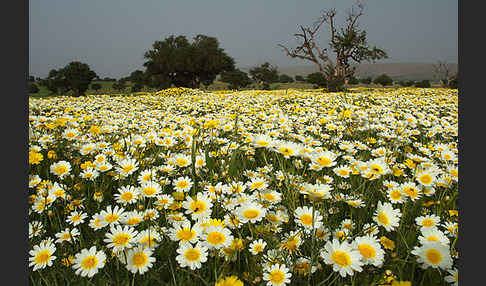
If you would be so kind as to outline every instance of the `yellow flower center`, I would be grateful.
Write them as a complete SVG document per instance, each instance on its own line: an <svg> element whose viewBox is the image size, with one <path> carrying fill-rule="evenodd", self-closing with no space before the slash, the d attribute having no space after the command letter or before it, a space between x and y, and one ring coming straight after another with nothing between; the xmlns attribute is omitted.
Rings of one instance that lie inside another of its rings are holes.
<svg viewBox="0 0 486 286"><path fill-rule="evenodd" d="M263 187L264 186L264 182L260 181L258 181L253 183L252 182L251 188L254 189L258 189Z"/></svg>
<svg viewBox="0 0 486 286"><path fill-rule="evenodd" d="M379 213L377 218L379 222L386 226L387 225L389 224L389 219L387 215L383 212L381 212Z"/></svg>
<svg viewBox="0 0 486 286"><path fill-rule="evenodd" d="M415 188L411 187L407 187L403 189L403 192L409 196L410 198L414 198L418 196L418 190Z"/></svg>
<svg viewBox="0 0 486 286"><path fill-rule="evenodd" d="M429 174L424 174L419 177L419 180L422 184L427 185L431 183L432 181L432 176Z"/></svg>
<svg viewBox="0 0 486 286"><path fill-rule="evenodd" d="M38 253L35 258L35 262L38 264L47 263L49 260L51 256L51 252L50 254L49 250L43 250Z"/></svg>
<svg viewBox="0 0 486 286"><path fill-rule="evenodd" d="M360 244L358 247L358 249L362 255L365 259L371 259L376 257L376 252L373 246L372 246L368 244Z"/></svg>
<svg viewBox="0 0 486 286"><path fill-rule="evenodd" d="M277 198L271 193L266 193L263 195L266 200L271 201L275 200Z"/></svg>
<svg viewBox="0 0 486 286"><path fill-rule="evenodd" d="M289 156L294 154L294 151L291 149L286 147L282 147L281 146L280 151L284 156Z"/></svg>
<svg viewBox="0 0 486 286"><path fill-rule="evenodd" d="M125 173L128 173L134 169L134 166L132 165L129 165L125 166L122 168Z"/></svg>
<svg viewBox="0 0 486 286"><path fill-rule="evenodd" d="M312 216L308 214L302 214L300 217L301 221L304 225L308 225L306 226L312 225Z"/></svg>
<svg viewBox="0 0 486 286"><path fill-rule="evenodd" d="M253 250L257 253L261 252L263 249L263 245L259 244L257 246L256 244L253 248Z"/></svg>
<svg viewBox="0 0 486 286"><path fill-rule="evenodd" d="M56 173L61 174L61 175L67 173L68 170L66 166L62 165L58 165L60 166L56 166L55 169Z"/></svg>
<svg viewBox="0 0 486 286"><path fill-rule="evenodd" d="M184 189L189 185L187 181L181 181L177 183L176 186L181 189Z"/></svg>
<svg viewBox="0 0 486 286"><path fill-rule="evenodd" d="M198 200L196 201L191 202L190 207L190 208L193 212L197 214L197 213L201 213L205 211L206 209L206 203L203 201Z"/></svg>
<svg viewBox="0 0 486 286"><path fill-rule="evenodd" d="M68 233L64 233L66 234L62 234L60 238L66 240L70 239L70 234Z"/></svg>
<svg viewBox="0 0 486 286"><path fill-rule="evenodd" d="M80 220L81 219L81 215L74 215L71 220L75 222Z"/></svg>
<svg viewBox="0 0 486 286"><path fill-rule="evenodd" d="M109 214L105 217L105 221L109 222L107 223L112 223L118 220L120 216L117 214Z"/></svg>
<svg viewBox="0 0 486 286"><path fill-rule="evenodd" d="M332 261L342 267L346 267L351 265L351 258L349 254L343 251L337 250L333 252L333 253L331 256Z"/></svg>
<svg viewBox="0 0 486 286"><path fill-rule="evenodd" d="M347 176L349 174L348 170L342 169L340 171L339 169L339 174L342 176Z"/></svg>
<svg viewBox="0 0 486 286"><path fill-rule="evenodd" d="M182 241L184 242L189 241L195 237L196 233L195 231L188 228L183 228L177 232L177 238Z"/></svg>
<svg viewBox="0 0 486 286"><path fill-rule="evenodd" d="M458 170L453 169L449 171L451 172L450 173L453 177L458 178Z"/></svg>
<svg viewBox="0 0 486 286"><path fill-rule="evenodd" d="M422 222L422 226L427 227L433 227L435 224L434 220L430 219L424 219Z"/></svg>
<svg viewBox="0 0 486 286"><path fill-rule="evenodd" d="M211 244L216 245L221 244L226 240L225 235L219 232L210 232L207 237L207 241Z"/></svg>
<svg viewBox="0 0 486 286"><path fill-rule="evenodd" d="M429 263L434 264L434 265L439 264L442 260L442 256L440 252L435 249L430 249L426 251L425 256Z"/></svg>
<svg viewBox="0 0 486 286"><path fill-rule="evenodd" d="M285 274L280 270L274 270L269 273L269 280L274 283L276 284L280 284L284 282L285 278Z"/></svg>
<svg viewBox="0 0 486 286"><path fill-rule="evenodd" d="M156 188L152 187L147 187L143 189L143 193L147 196L152 196L157 192Z"/></svg>
<svg viewBox="0 0 486 286"><path fill-rule="evenodd" d="M147 181L151 180L151 174L149 173L147 174L145 174L142 179L145 181Z"/></svg>
<svg viewBox="0 0 486 286"><path fill-rule="evenodd" d="M133 217L133 218L128 219L127 224L130 225L135 225L141 222L141 219L137 217Z"/></svg>
<svg viewBox="0 0 486 286"><path fill-rule="evenodd" d="M121 199L125 201L129 201L133 199L134 195L130 192L126 192L121 195Z"/></svg>
<svg viewBox="0 0 486 286"><path fill-rule="evenodd" d="M188 160L184 158L180 158L176 159L176 164L179 166L186 166L188 164Z"/></svg>
<svg viewBox="0 0 486 286"><path fill-rule="evenodd" d="M147 264L148 260L148 259L147 255L143 252L138 252L134 254L132 260L134 266L138 268L139 268Z"/></svg>
<svg viewBox="0 0 486 286"><path fill-rule="evenodd" d="M269 142L267 141L259 140L255 143L258 145L262 147L265 147L269 145Z"/></svg>
<svg viewBox="0 0 486 286"><path fill-rule="evenodd" d="M317 159L317 163L318 162L320 166L329 166L332 162L329 158L325 157L320 157Z"/></svg>
<svg viewBox="0 0 486 286"><path fill-rule="evenodd" d="M377 174L381 174L383 172L383 168L379 165L377 164L373 164L372 166L371 164L371 169L373 173Z"/></svg>
<svg viewBox="0 0 486 286"><path fill-rule="evenodd" d="M91 269L95 267L98 263L98 258L97 260L96 256L88 256L84 258L81 263L81 267L84 269Z"/></svg>
<svg viewBox="0 0 486 286"><path fill-rule="evenodd" d="M132 237L127 234L124 233L120 234L119 234L113 238L113 243L118 246L123 246L127 244L130 240L131 238Z"/></svg>
<svg viewBox="0 0 486 286"><path fill-rule="evenodd" d="M184 256L185 256L186 259L191 262L199 261L200 259L200 251L198 249L192 248L186 251Z"/></svg>
<svg viewBox="0 0 486 286"><path fill-rule="evenodd" d="M243 212L243 216L246 218L251 219L258 217L260 213L258 210L252 209L248 209Z"/></svg>
<svg viewBox="0 0 486 286"><path fill-rule="evenodd" d="M430 235L432 236L428 236L427 239L429 241L439 241L439 237L438 239L436 236Z"/></svg>
<svg viewBox="0 0 486 286"><path fill-rule="evenodd" d="M390 197L394 200L399 200L402 196L401 191L399 190L392 190L390 193Z"/></svg>

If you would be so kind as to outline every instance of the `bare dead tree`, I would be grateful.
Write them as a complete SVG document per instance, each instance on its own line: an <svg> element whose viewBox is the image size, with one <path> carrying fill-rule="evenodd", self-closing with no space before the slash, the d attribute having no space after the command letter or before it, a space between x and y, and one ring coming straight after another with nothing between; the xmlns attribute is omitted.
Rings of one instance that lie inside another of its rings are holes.
<svg viewBox="0 0 486 286"><path fill-rule="evenodd" d="M433 65L434 72L436 80L444 87L447 87L450 77L449 75L450 71L448 65L446 61L438 61L438 63Z"/></svg>
<svg viewBox="0 0 486 286"><path fill-rule="evenodd" d="M385 51L368 45L366 38L366 31L360 30L358 20L364 13L364 4L357 2L356 6L346 12L344 28L338 29L336 25L336 17L337 13L335 9L322 10L320 17L311 25L307 27L299 25L301 33L293 34L300 44L296 47L291 49L279 43L279 45L289 57L306 60L312 62L317 65L319 70L328 81L332 79L345 80L354 75L356 68L351 66L351 61L358 63L365 61L373 61L388 57ZM330 40L328 44L329 48L319 48L317 41L319 29L324 25L329 28ZM330 56L331 52L334 57Z"/></svg>

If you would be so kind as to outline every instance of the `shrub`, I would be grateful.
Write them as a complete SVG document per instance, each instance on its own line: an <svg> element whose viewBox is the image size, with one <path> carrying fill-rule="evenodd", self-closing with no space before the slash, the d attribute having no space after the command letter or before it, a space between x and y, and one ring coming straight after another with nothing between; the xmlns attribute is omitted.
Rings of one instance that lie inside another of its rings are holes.
<svg viewBox="0 0 486 286"><path fill-rule="evenodd" d="M383 74L379 76L373 81L375 84L379 84L383 86L387 86L392 84L393 83L393 79L387 75L385 74Z"/></svg>
<svg viewBox="0 0 486 286"><path fill-rule="evenodd" d="M32 93L38 93L39 91L39 90L38 86L34 83L29 83L28 90L29 90L29 94Z"/></svg>
<svg viewBox="0 0 486 286"><path fill-rule="evenodd" d="M423 80L419 82L417 82L415 83L415 87L422 88L430 88L431 86L429 80Z"/></svg>

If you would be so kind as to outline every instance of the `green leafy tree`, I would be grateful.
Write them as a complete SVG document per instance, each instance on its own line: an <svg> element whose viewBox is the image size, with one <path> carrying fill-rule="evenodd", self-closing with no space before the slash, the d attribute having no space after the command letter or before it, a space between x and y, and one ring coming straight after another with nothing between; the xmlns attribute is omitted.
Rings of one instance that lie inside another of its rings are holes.
<svg viewBox="0 0 486 286"><path fill-rule="evenodd" d="M76 61L70 63L65 67L59 71L59 72L63 86L67 91L72 91L74 96L78 96L83 95L89 87L93 79L97 76L95 72L91 70L88 64L83 63Z"/></svg>
<svg viewBox="0 0 486 286"><path fill-rule="evenodd" d="M89 87L92 80L96 77L96 73L90 69L89 65L79 62L75 61L70 63L63 68L58 70L52 69L49 73L48 77L40 83L45 86L52 93L59 93L63 94L72 91L74 96L79 96L84 94Z"/></svg>
<svg viewBox="0 0 486 286"><path fill-rule="evenodd" d="M234 69L234 60L225 53L223 49L219 47L219 43L216 38L203 35L197 35L192 44L183 36L176 36L171 36L162 41L157 41L152 45L152 49L148 51L144 54L146 71L146 82L148 86L159 88L167 88L172 85L184 87L197 88L202 84L206 86L210 85L215 79L217 75L224 71L229 71Z"/></svg>
<svg viewBox="0 0 486 286"><path fill-rule="evenodd" d="M430 82L429 80L423 80L419 82L417 82L415 83L415 87L422 88L429 88L431 87Z"/></svg>
<svg viewBox="0 0 486 286"><path fill-rule="evenodd" d="M375 84L379 84L383 86L388 86L392 84L393 83L393 79L387 75L385 74L383 74L379 76L373 81Z"/></svg>
<svg viewBox="0 0 486 286"><path fill-rule="evenodd" d="M273 83L278 82L279 78L279 76L277 68L271 65L267 62L266 62L260 66L250 69L249 73L251 77L258 85L262 87L262 89L268 89L270 88L270 84Z"/></svg>
<svg viewBox="0 0 486 286"><path fill-rule="evenodd" d="M91 89L95 90L96 91L100 90L102 87L103 86L99 83L94 83L91 85Z"/></svg>
<svg viewBox="0 0 486 286"><path fill-rule="evenodd" d="M250 78L249 79L248 74L238 69L234 69L236 70L222 72L220 80L223 82L228 83L230 84L229 88L232 89L240 89L245 87L251 84L252 82Z"/></svg>
<svg viewBox="0 0 486 286"><path fill-rule="evenodd" d="M126 88L126 81L124 79L120 79L120 80L114 83L113 82L112 88L120 92L124 91Z"/></svg>
<svg viewBox="0 0 486 286"><path fill-rule="evenodd" d="M131 92L138 92L142 90L143 89L143 85L142 84L137 82L138 83L134 83L131 88L130 87Z"/></svg>
<svg viewBox="0 0 486 286"><path fill-rule="evenodd" d="M281 83L290 83L294 82L294 79L288 75L284 74L281 74L278 81Z"/></svg>
<svg viewBox="0 0 486 286"><path fill-rule="evenodd" d="M361 82L359 83L366 84L371 84L373 80L372 81L372 77L365 77L367 78L363 78L359 80Z"/></svg>
<svg viewBox="0 0 486 286"><path fill-rule="evenodd" d="M325 77L320 72L316 72L314 73L308 74L306 78L306 82L309 83L313 84L317 87L325 87L327 86L327 82Z"/></svg>
<svg viewBox="0 0 486 286"><path fill-rule="evenodd" d="M39 82L40 85L46 87L48 91L52 94L58 94L67 92L67 85L60 71L53 69L51 71L50 69L48 76L44 79Z"/></svg>
<svg viewBox="0 0 486 286"><path fill-rule="evenodd" d="M132 72L126 79L135 85L142 86L143 86L146 80L146 74L141 70L136 70Z"/></svg>
<svg viewBox="0 0 486 286"><path fill-rule="evenodd" d="M376 47L371 47L367 42L367 31L360 29L358 20L364 14L364 5L358 2L355 9L348 11L345 17L345 25L339 30L336 21L336 17L337 13L335 9L324 10L318 19L312 26L308 27L300 26L301 33L294 34L297 39L300 43L296 48L290 49L283 45L278 45L283 48L287 55L293 58L297 58L313 62L325 77L328 83L328 88L332 91L335 89L343 89L338 83L345 83L347 79L355 73L356 66L350 66L353 62L358 64L364 61L372 62L388 57L385 51ZM317 38L320 27L324 24L328 26L330 35L329 48L320 48Z"/></svg>
<svg viewBox="0 0 486 286"><path fill-rule="evenodd" d="M359 84L359 80L355 77L354 76L350 76L349 81L348 79L348 84L350 84L354 85Z"/></svg>
<svg viewBox="0 0 486 286"><path fill-rule="evenodd" d="M399 81L399 85L403 87L409 87L414 85L416 83L413 81Z"/></svg>
<svg viewBox="0 0 486 286"><path fill-rule="evenodd" d="M304 77L300 75L296 75L295 77L295 81L300 82L304 82L305 80L305 78Z"/></svg>
<svg viewBox="0 0 486 286"><path fill-rule="evenodd" d="M34 83L29 83L28 88L29 90L29 94L34 93L38 93L39 91L39 87Z"/></svg>

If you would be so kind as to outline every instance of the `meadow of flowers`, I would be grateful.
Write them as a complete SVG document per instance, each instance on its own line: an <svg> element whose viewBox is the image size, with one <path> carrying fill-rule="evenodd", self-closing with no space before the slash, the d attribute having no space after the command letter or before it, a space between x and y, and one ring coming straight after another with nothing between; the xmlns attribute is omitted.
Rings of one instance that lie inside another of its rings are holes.
<svg viewBox="0 0 486 286"><path fill-rule="evenodd" d="M75 98L55 97L29 100L29 242L29 279L33 285L373 285L457 285L459 254L456 247L458 235L458 125L457 90L403 88L399 89L354 89L345 93L327 93L321 90L232 91L206 92L190 89L170 89L151 94L141 93L131 96L98 95Z"/></svg>

